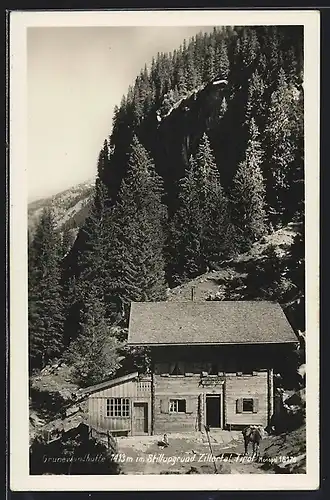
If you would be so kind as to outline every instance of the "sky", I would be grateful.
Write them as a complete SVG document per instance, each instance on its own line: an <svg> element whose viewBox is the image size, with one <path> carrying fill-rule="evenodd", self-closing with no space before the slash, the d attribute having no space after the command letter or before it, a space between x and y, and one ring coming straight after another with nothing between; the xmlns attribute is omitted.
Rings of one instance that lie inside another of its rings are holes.
<svg viewBox="0 0 330 500"><path fill-rule="evenodd" d="M152 56L156 56L158 51L171 51L179 47L184 38L188 39L200 31L210 31L213 27L177 27L54 27L28 28L27 40L28 164L28 202L51 195L95 177L98 154L104 141L111 133L113 108L121 99L145 63L150 63Z"/></svg>

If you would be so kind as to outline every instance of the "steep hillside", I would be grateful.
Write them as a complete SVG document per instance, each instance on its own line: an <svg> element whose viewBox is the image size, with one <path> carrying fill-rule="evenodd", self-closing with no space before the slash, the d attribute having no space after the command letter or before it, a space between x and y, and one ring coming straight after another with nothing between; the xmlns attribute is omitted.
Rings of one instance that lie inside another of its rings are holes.
<svg viewBox="0 0 330 500"><path fill-rule="evenodd" d="M44 208L52 207L56 219L57 229L62 232L65 227L77 231L84 221L88 213L90 203L90 199L94 184L94 180L90 180L59 193L51 197L38 200L31 202L28 206L28 227L31 235L33 234L42 212Z"/></svg>
<svg viewBox="0 0 330 500"><path fill-rule="evenodd" d="M176 287L169 290L168 301L182 301L191 300L193 292L193 300L220 300L225 298L225 290L236 293L236 299L243 298L244 292L238 288L230 287L230 282L234 283L234 279L247 277L247 267L249 263L252 272L253 265L263 261L265 254L270 248L273 249L280 259L285 257L288 253L296 235L301 225L293 222L284 227L264 237L259 241L254 244L250 250L231 259L223 262L219 268L210 270L206 273Z"/></svg>
<svg viewBox="0 0 330 500"><path fill-rule="evenodd" d="M241 300L248 299L259 300L263 298L263 290L259 289L256 295L251 288L251 284L254 280L256 266L263 267L266 261L265 257L271 248L278 257L280 262L285 262L286 257L289 253L295 237L301 229L299 224L293 222L287 226L270 234L254 244L250 251L223 262L220 269L211 269L206 273L186 282L179 286L168 290L166 301L189 301L193 299L197 301L210 300ZM70 381L70 368L59 360L52 366L47 367L31 378L31 387L36 391L58 393L63 397L76 391L78 387ZM297 294L292 290L293 299L287 297L285 301L280 299L281 304L289 318L294 329L304 331L304 314L301 306L304 301L303 293Z"/></svg>

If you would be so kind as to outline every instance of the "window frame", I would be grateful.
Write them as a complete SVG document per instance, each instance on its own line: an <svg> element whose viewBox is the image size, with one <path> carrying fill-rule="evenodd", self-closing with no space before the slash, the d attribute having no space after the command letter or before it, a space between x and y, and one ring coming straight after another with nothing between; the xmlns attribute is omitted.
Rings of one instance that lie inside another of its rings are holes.
<svg viewBox="0 0 330 500"><path fill-rule="evenodd" d="M130 418L130 399L125 397L126 398L118 397L111 397L106 399L106 418Z"/></svg>
<svg viewBox="0 0 330 500"><path fill-rule="evenodd" d="M185 414L187 411L187 403L186 399L169 399L169 411L168 409L169 414ZM180 410L180 403L182 404L183 401L184 403L184 410Z"/></svg>
<svg viewBox="0 0 330 500"><path fill-rule="evenodd" d="M253 412L254 406L254 399L252 398L242 398L242 413L255 413ZM244 402L249 402L250 405L251 403L251 409L248 410L244 409Z"/></svg>

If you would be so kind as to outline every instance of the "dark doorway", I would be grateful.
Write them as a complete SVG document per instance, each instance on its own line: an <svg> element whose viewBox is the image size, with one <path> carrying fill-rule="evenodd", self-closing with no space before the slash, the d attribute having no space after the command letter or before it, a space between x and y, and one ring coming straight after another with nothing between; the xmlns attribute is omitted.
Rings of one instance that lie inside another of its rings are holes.
<svg viewBox="0 0 330 500"><path fill-rule="evenodd" d="M206 425L207 425L211 428L220 428L221 426L221 402L220 395L209 395L211 396L206 396Z"/></svg>

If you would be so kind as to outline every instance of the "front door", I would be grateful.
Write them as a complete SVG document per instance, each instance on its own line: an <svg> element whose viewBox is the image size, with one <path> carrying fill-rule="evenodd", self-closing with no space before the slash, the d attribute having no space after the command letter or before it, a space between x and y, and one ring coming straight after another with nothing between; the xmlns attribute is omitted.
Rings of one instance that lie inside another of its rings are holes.
<svg viewBox="0 0 330 500"><path fill-rule="evenodd" d="M148 434L148 403L140 402L135 402L134 404L133 421L134 431L133 429L134 435L139 435Z"/></svg>
<svg viewBox="0 0 330 500"><path fill-rule="evenodd" d="M206 395L206 424L211 428L221 428L221 402L220 395Z"/></svg>

